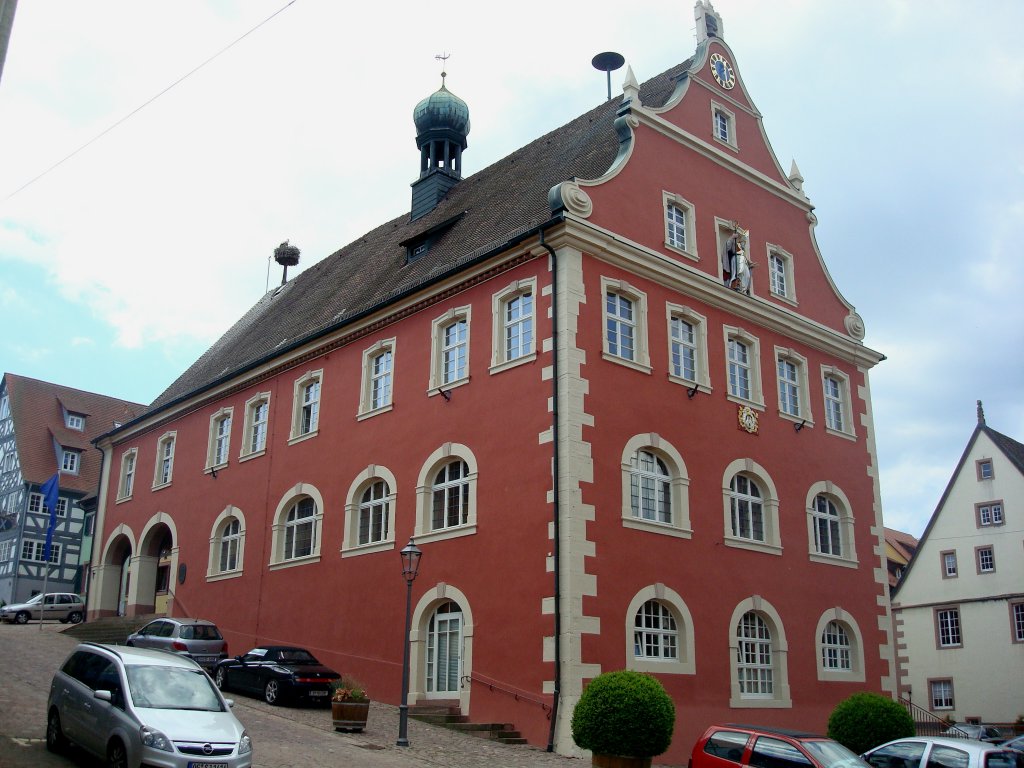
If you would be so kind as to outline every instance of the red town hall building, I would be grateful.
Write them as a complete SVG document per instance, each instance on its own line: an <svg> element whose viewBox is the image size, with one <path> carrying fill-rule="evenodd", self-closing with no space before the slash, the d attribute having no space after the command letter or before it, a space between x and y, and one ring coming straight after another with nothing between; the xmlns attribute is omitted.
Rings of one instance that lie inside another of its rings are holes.
<svg viewBox="0 0 1024 768"><path fill-rule="evenodd" d="M139 417L98 441L106 455L89 616L167 612L216 620L235 654L267 642L303 644L332 666L360 677L376 700L400 701L406 587L398 552L412 537L424 554L412 594L410 704L448 700L475 722L511 722L533 743L571 754L570 713L587 681L603 671L627 668L654 673L678 704L676 733L665 762L682 763L701 730L715 721L750 721L822 731L833 705L858 690L894 690L884 543L868 372L883 356L863 345L863 323L829 276L814 239L815 216L795 167L787 176L775 158L712 7L697 2L698 46L692 58L640 85L628 69L622 94L465 179L460 170L470 128L468 107L443 86L414 110L421 163L410 212L384 223L266 295Z"/></svg>

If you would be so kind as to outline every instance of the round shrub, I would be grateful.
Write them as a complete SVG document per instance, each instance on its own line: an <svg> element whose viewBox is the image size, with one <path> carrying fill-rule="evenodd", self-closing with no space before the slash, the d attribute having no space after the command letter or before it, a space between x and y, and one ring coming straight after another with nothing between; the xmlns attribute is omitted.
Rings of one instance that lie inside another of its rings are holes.
<svg viewBox="0 0 1024 768"><path fill-rule="evenodd" d="M915 736L915 726L912 717L903 705L887 697L875 693L863 692L851 696L838 704L829 717L827 735L859 755L889 740Z"/></svg>
<svg viewBox="0 0 1024 768"><path fill-rule="evenodd" d="M577 745L598 754L629 756L645 758L661 754L670 746L675 720L675 709L673 701L659 681L649 675L626 670L601 674L592 680L583 692L574 709L571 724L572 736Z"/></svg>

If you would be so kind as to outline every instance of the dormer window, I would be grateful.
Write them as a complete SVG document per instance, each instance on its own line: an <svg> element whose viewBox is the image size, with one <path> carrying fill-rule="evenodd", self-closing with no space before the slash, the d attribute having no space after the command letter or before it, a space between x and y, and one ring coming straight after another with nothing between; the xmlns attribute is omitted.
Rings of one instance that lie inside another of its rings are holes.
<svg viewBox="0 0 1024 768"><path fill-rule="evenodd" d="M78 431L83 431L85 427L85 416L81 414L70 412L65 412L65 424L67 428Z"/></svg>
<svg viewBox="0 0 1024 768"><path fill-rule="evenodd" d="M408 246L406 262L409 263L416 261L428 253L430 245L429 241L422 241L416 244Z"/></svg>

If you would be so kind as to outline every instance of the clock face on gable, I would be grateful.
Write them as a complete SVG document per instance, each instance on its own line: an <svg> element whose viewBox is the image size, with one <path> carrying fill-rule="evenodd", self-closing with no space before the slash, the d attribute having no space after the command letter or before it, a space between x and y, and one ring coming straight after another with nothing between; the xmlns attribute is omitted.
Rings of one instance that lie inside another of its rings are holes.
<svg viewBox="0 0 1024 768"><path fill-rule="evenodd" d="M732 89L735 84L735 73L730 63L725 57L718 53L713 53L710 58L710 69L715 80L725 89Z"/></svg>

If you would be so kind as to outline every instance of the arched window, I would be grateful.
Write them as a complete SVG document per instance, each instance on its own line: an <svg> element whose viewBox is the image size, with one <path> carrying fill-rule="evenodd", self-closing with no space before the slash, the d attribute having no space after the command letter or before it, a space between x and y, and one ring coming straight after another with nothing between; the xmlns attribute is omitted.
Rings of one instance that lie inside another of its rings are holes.
<svg viewBox="0 0 1024 768"><path fill-rule="evenodd" d="M834 502L822 493L815 497L814 504L814 539L815 549L818 553L841 557L843 553L840 532L840 520L838 511Z"/></svg>
<svg viewBox="0 0 1024 768"><path fill-rule="evenodd" d="M222 573L236 570L238 566L239 549L241 536L239 521L233 517L225 527L220 538L218 571Z"/></svg>
<svg viewBox="0 0 1024 768"><path fill-rule="evenodd" d="M675 660L678 655L678 645L676 621L667 606L655 600L647 600L635 615L634 630L634 655L638 658Z"/></svg>
<svg viewBox="0 0 1024 768"><path fill-rule="evenodd" d="M388 538L389 528L389 499L390 491L387 483L381 480L367 487L362 496L359 507L359 526L358 543L362 545L382 541Z"/></svg>
<svg viewBox="0 0 1024 768"><path fill-rule="evenodd" d="M217 580L241 575L243 569L245 536L246 532L244 515L240 509L229 505L218 515L211 528L209 558L207 574L207 580Z"/></svg>
<svg viewBox="0 0 1024 768"><path fill-rule="evenodd" d="M855 567L857 563L853 525L854 523L849 502L842 490L829 481L814 483L807 492L808 542L811 560L820 563L849 567Z"/></svg>
<svg viewBox="0 0 1024 768"><path fill-rule="evenodd" d="M641 450L632 457L631 482L631 509L634 517L666 523L672 523L672 510L670 482L671 478L664 461L649 451Z"/></svg>
<svg viewBox="0 0 1024 768"><path fill-rule="evenodd" d="M478 470L475 456L467 446L455 443L446 443L431 454L421 469L417 485L417 513L415 535L417 542L421 542L476 533L477 517L476 491Z"/></svg>
<svg viewBox="0 0 1024 768"><path fill-rule="evenodd" d="M287 515L284 526L283 560L291 560L312 555L316 541L316 508L312 499L307 497L298 501L292 506Z"/></svg>
<svg viewBox="0 0 1024 768"><path fill-rule="evenodd" d="M342 556L359 555L394 547L394 522L392 518L396 497L396 481L394 475L385 467L378 465L370 465L353 480L346 498L345 513L346 517L344 537L342 545Z"/></svg>
<svg viewBox="0 0 1024 768"><path fill-rule="evenodd" d="M737 668L740 697L745 698L771 698L774 693L774 675L772 637L768 625L756 612L750 611L743 615L736 627L737 655Z"/></svg>
<svg viewBox="0 0 1024 768"><path fill-rule="evenodd" d="M735 475L730 483L731 499L731 528L733 537L761 542L765 541L765 524L761 490L754 480L744 475Z"/></svg>
<svg viewBox="0 0 1024 768"><path fill-rule="evenodd" d="M836 621L829 621L821 635L821 664L824 669L836 671L849 671L852 667L850 638L842 624Z"/></svg>

